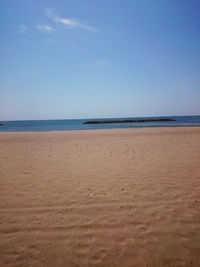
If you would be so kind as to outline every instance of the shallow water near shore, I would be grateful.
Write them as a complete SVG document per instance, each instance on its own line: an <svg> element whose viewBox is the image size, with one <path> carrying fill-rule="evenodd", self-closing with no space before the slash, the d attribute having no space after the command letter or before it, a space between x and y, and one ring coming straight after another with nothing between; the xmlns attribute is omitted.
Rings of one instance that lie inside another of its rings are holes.
<svg viewBox="0 0 200 267"><path fill-rule="evenodd" d="M161 117L146 117L112 118L97 118L105 120L112 119L118 120L127 119L149 119L168 118L173 119L176 121L154 122L149 122L127 123L97 124L82 124L86 121L98 120L96 119L78 119L46 120L39 120L5 121L1 121L2 125L0 127L0 132L7 132L30 131L54 131L75 130L79 130L102 129L125 128L134 128L157 127L173 127L196 126L200 126L200 116L165 116Z"/></svg>

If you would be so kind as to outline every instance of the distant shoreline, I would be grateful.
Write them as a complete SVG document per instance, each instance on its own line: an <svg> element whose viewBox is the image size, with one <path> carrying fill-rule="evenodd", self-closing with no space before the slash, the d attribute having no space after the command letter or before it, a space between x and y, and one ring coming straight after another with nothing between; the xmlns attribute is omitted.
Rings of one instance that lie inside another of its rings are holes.
<svg viewBox="0 0 200 267"><path fill-rule="evenodd" d="M140 122L138 123L149 122L165 122L176 121L175 119L167 118L160 118L158 119L131 119L115 120L103 120L87 121L82 123L85 124L98 124L115 123L136 123Z"/></svg>

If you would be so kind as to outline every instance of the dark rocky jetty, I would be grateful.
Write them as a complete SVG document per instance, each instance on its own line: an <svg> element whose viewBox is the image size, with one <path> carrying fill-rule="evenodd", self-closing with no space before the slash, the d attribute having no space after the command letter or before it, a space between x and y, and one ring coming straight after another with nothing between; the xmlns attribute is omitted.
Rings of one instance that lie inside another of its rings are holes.
<svg viewBox="0 0 200 267"><path fill-rule="evenodd" d="M168 122L175 121L174 119L168 118L158 118L156 119L130 119L114 120L100 120L86 121L82 123L85 124L98 124L115 123L135 123L152 122Z"/></svg>
<svg viewBox="0 0 200 267"><path fill-rule="evenodd" d="M1 126L4 124L0 123L0 127Z"/></svg>

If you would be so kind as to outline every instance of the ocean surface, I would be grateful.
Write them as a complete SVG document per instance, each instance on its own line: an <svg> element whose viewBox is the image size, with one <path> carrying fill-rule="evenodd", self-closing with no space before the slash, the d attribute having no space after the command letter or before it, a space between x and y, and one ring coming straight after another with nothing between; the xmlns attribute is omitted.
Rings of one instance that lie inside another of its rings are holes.
<svg viewBox="0 0 200 267"><path fill-rule="evenodd" d="M120 120L121 119L147 119L147 117L115 118L109 118L87 119L70 119L64 120L66 119L58 120L36 120L14 121L0 121L3 125L0 126L0 132L10 132L33 131L54 131L75 130L79 130L102 129L125 128L133 128L156 127L181 127L196 126L200 126L200 116L166 116L164 117L148 117L148 119L163 118L171 118L175 120L170 122L161 122L127 123L123 123L101 124L83 124L83 122L91 120L110 119Z"/></svg>

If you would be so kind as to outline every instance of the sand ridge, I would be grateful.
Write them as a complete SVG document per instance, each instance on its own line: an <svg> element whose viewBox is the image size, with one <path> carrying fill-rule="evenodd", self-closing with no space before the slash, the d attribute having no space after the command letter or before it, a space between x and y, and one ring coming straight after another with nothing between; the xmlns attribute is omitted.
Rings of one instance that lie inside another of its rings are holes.
<svg viewBox="0 0 200 267"><path fill-rule="evenodd" d="M79 131L47 132L0 133L0 215L1 219L0 228L0 266L200 266L200 128L194 127L189 128L166 128L126 129Z"/></svg>

